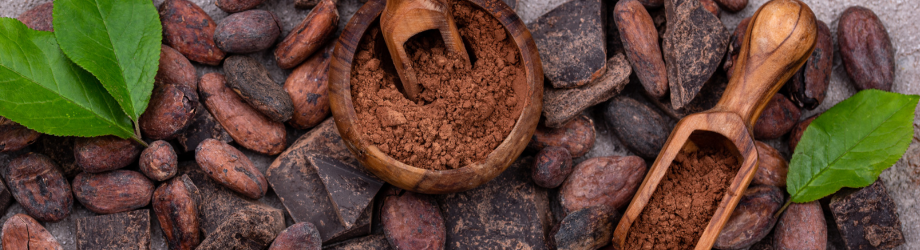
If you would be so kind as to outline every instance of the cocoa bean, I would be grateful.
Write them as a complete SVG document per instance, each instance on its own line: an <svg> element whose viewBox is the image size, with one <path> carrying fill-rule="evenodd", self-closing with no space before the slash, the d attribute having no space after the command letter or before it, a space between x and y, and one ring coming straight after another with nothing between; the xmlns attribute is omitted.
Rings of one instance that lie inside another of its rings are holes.
<svg viewBox="0 0 920 250"><path fill-rule="evenodd" d="M53 250L62 250L63 248L50 232L35 220L27 215L23 214L16 214L11 217L3 224L2 232L2 249L30 249Z"/></svg>
<svg viewBox="0 0 920 250"><path fill-rule="evenodd" d="M654 109L634 99L624 96L620 96L612 100L608 103L604 113L605 120L610 128L630 151L646 159L653 159L657 156L667 139L673 126L670 124L669 119L663 116Z"/></svg>
<svg viewBox="0 0 920 250"><path fill-rule="evenodd" d="M191 123L197 110L199 100L196 92L185 85L177 84L165 84L154 88L151 98L146 110L141 116L139 120L139 124L144 135L148 138L158 140L166 140L174 138Z"/></svg>
<svg viewBox="0 0 920 250"><path fill-rule="evenodd" d="M0 153L16 151L20 150L34 143L38 139L41 134L4 117L0 116Z"/></svg>
<svg viewBox="0 0 920 250"><path fill-rule="evenodd" d="M139 168L141 172L154 181L164 181L174 176L177 172L177 166L178 164L177 155L172 146L166 141L159 140L149 144L148 148L147 148L142 151L139 161Z"/></svg>
<svg viewBox="0 0 920 250"><path fill-rule="evenodd" d="M257 9L232 14L221 20L217 26L214 35L214 41L221 50L231 53L250 53L264 50L270 47L274 44L281 32L281 27L277 17L271 12Z"/></svg>
<svg viewBox="0 0 920 250"><path fill-rule="evenodd" d="M774 230L773 247L777 250L824 250L827 246L827 226L821 206L817 200L809 203L792 203L781 216Z"/></svg>
<svg viewBox="0 0 920 250"><path fill-rule="evenodd" d="M320 53L316 53L294 70L284 83L284 89L291 98L293 105L293 114L291 119L287 122L296 129L308 129L317 125L323 121L329 116L330 112L329 100L327 91L328 87L328 71L332 53L334 46L329 45Z"/></svg>
<svg viewBox="0 0 920 250"><path fill-rule="evenodd" d="M226 55L224 51L220 50L215 44L213 38L217 25L206 12L197 5L187 0L166 0L159 8L160 19L162 24L164 40L167 44L181 53L189 60L210 65L219 65Z"/></svg>
<svg viewBox="0 0 920 250"><path fill-rule="evenodd" d="M748 25L750 22L751 18L749 17L742 20L738 25L734 31L729 44L727 55L726 59L723 65L723 69L726 73L727 78L730 79L733 73L734 69L734 63L737 59L739 52L740 54L741 47Z"/></svg>
<svg viewBox="0 0 920 250"><path fill-rule="evenodd" d="M756 185L752 185L747 189L717 238L713 247L719 249L727 250L744 249L751 246L759 241L769 234L776 222L775 213L781 208L784 203L784 191L774 186Z"/></svg>
<svg viewBox="0 0 920 250"><path fill-rule="evenodd" d="M792 131L790 133L788 141L790 151L794 151L796 147L804 132L810 124L815 119L816 119L818 115L815 115L804 120L796 124Z"/></svg>
<svg viewBox="0 0 920 250"><path fill-rule="evenodd" d="M582 115L569 122L559 128L554 128L538 127L531 139L528 147L535 150L541 150L548 146L556 146L565 148L569 151L573 158L577 158L584 155L593 148L596 138L596 134L593 120L586 116Z"/></svg>
<svg viewBox="0 0 920 250"><path fill-rule="evenodd" d="M92 173L98 173L122 168L132 163L136 162L141 151L141 147L129 140L119 138L115 136L99 136L101 137L80 138L76 138L74 147L75 161L85 172Z"/></svg>
<svg viewBox="0 0 920 250"><path fill-rule="evenodd" d="M423 194L416 194L408 191L400 195L386 196L381 211L381 220L386 238L395 249L444 249L446 240L446 230L445 223L437 204L431 197Z"/></svg>
<svg viewBox="0 0 920 250"><path fill-rule="evenodd" d="M715 0L716 4L717 2L721 7L730 12L733 13L739 12L745 8L748 4L748 0Z"/></svg>
<svg viewBox="0 0 920 250"><path fill-rule="evenodd" d="M196 161L200 166L212 179L233 190L251 199L258 199L265 195L268 188L267 182L263 175L254 165L248 157L235 148L223 142L213 139L207 139L197 146L195 157Z"/></svg>
<svg viewBox="0 0 920 250"><path fill-rule="evenodd" d="M847 8L839 19L837 32L840 55L848 75L858 90L875 89L890 91L895 77L896 64L894 49L886 29L875 13L866 8L857 6Z"/></svg>
<svg viewBox="0 0 920 250"><path fill-rule="evenodd" d="M161 52L158 69L155 79L155 86L158 86L166 84L177 84L186 86L193 91L197 93L198 85L197 71L187 58L178 51L171 47L165 44L161 46Z"/></svg>
<svg viewBox="0 0 920 250"><path fill-rule="evenodd" d="M140 208L148 205L151 199L154 188L153 182L148 179L142 174L136 171L124 170L117 170L98 174L84 173L78 174L73 181L73 187L74 197L89 210L99 214L110 214L128 211Z"/></svg>
<svg viewBox="0 0 920 250"><path fill-rule="evenodd" d="M634 156L612 156L608 157L597 157L586 160L577 165L560 190L561 204L568 213L592 206L599 205L606 205L615 209L621 208L628 204L637 190L647 171L645 161L641 158Z"/></svg>
<svg viewBox="0 0 920 250"><path fill-rule="evenodd" d="M721 10L719 6L712 0L700 0L700 3L703 8L710 12L717 17L721 18Z"/></svg>
<svg viewBox="0 0 920 250"><path fill-rule="evenodd" d="M153 195L152 206L165 236L169 249L178 250L189 250L193 249L201 242L200 225L198 214L198 205L200 201L200 194L197 188L192 182L186 174L179 177L174 178L158 187Z"/></svg>
<svg viewBox="0 0 920 250"><path fill-rule="evenodd" d="M248 105L234 92L226 85L224 76L217 73L211 73L203 76L200 82L200 88L201 96L209 111L237 143L246 148L263 154L274 155L281 153L286 146L286 130L282 123L272 121Z"/></svg>
<svg viewBox="0 0 920 250"><path fill-rule="evenodd" d="M541 150L537 155L534 161L533 171L532 176L536 184L542 187L549 188L555 188L562 184L568 176L573 170L572 158L569 152L565 148L553 146L549 146Z"/></svg>
<svg viewBox="0 0 920 250"><path fill-rule="evenodd" d="M613 233L614 225L620 216L619 212L605 205L597 205L578 210L567 215L559 224L558 230L552 234L554 245L560 250L598 249L610 243Z"/></svg>
<svg viewBox="0 0 920 250"><path fill-rule="evenodd" d="M765 140L776 139L790 131L801 116L801 112L799 108L780 93L776 93L763 110L759 118L754 125L754 135L757 140Z"/></svg>
<svg viewBox="0 0 920 250"><path fill-rule="evenodd" d="M614 11L614 16L619 33L625 50L630 63L635 71L642 85L648 94L655 98L662 98L668 91L667 69L664 62L658 42L658 34L653 21L649 14L639 1L633 0L627 1L621 1L616 4Z"/></svg>
<svg viewBox="0 0 920 250"><path fill-rule="evenodd" d="M759 184L780 187L786 187L786 178L788 170L788 163L782 155L775 149L769 145L760 141L755 141L755 146L758 153L758 168L750 185Z"/></svg>
<svg viewBox="0 0 920 250"><path fill-rule="evenodd" d="M315 52L321 49L326 42L328 42L338 27L339 14L334 1L330 0L321 0L303 20L299 25L294 28L291 32L278 46L274 53L278 66L283 69L289 69L297 66Z"/></svg>
<svg viewBox="0 0 920 250"><path fill-rule="evenodd" d="M314 225L308 222L301 222L290 226L279 234L272 243L268 250L318 250L322 249L322 242L318 231Z"/></svg>
<svg viewBox="0 0 920 250"><path fill-rule="evenodd" d="M815 108L822 102L826 95L826 90L829 83L833 65L833 44L831 38L830 30L824 22L817 20L817 33L815 50L803 66L784 86L789 98L798 106L810 110Z"/></svg>
<svg viewBox="0 0 920 250"><path fill-rule="evenodd" d="M229 13L234 13L243 11L255 8L258 5L265 1L263 0L215 0L215 5L222 10Z"/></svg>
<svg viewBox="0 0 920 250"><path fill-rule="evenodd" d="M224 71L227 77L228 86L252 107L274 121L279 122L284 122L290 119L293 113L293 106L292 101L289 95L285 93L284 89L272 80L267 69L260 63L251 57L234 55L227 58L223 66Z"/></svg>
<svg viewBox="0 0 920 250"><path fill-rule="evenodd" d="M49 135L44 136L41 136L33 149L33 152L39 153L47 156L57 163L61 171L65 178L70 179L74 178L79 173L83 170L75 164L74 143L75 137L61 137Z"/></svg>
<svg viewBox="0 0 920 250"><path fill-rule="evenodd" d="M39 5L19 15L17 18L20 21L28 27L35 30L46 31L54 32L53 25L52 20L53 20L52 16L53 2L49 2Z"/></svg>
<svg viewBox="0 0 920 250"><path fill-rule="evenodd" d="M73 199L70 185L57 168L55 163L48 157L40 154L28 153L11 160L7 168L1 169L12 194L15 199L31 217L41 221L50 222L60 221L68 216L72 210Z"/></svg>

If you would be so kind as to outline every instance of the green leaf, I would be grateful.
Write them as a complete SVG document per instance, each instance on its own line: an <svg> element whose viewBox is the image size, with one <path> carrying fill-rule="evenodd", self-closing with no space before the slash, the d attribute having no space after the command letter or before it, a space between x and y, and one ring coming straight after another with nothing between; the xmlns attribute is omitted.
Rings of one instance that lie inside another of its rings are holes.
<svg viewBox="0 0 920 250"><path fill-rule="evenodd" d="M131 138L133 134L131 120L120 109L116 101L107 93L99 82L90 74L71 62L61 51L52 33L32 30L17 20L8 18L0 18L0 114L27 127L42 133L63 136L95 136L112 134L124 138Z"/></svg>
<svg viewBox="0 0 920 250"><path fill-rule="evenodd" d="M146 108L152 92L154 77L157 71L162 37L162 29L158 14L151 0L54 0L53 23L56 37L64 53L74 62L96 76L105 88L115 99L132 120L136 121Z"/></svg>
<svg viewBox="0 0 920 250"><path fill-rule="evenodd" d="M787 190L791 196L791 201L801 203L813 201L834 193L843 187L855 188L868 186L876 180L881 172L894 164L905 152L913 136L913 125L914 112L920 96L899 94L876 90L865 90L841 102L821 115L808 126L794 152L787 176Z"/></svg>

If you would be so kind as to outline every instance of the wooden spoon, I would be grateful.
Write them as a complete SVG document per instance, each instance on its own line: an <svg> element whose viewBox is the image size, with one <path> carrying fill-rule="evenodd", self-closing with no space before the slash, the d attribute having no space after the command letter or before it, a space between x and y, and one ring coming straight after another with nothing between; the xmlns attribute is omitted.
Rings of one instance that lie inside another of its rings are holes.
<svg viewBox="0 0 920 250"><path fill-rule="evenodd" d="M439 30L449 53L457 53L463 58L469 67L470 60L451 14L450 6L443 0L387 0L386 6L380 18L382 33L407 97L413 101L417 101L421 88L417 81L416 72L404 45L410 38L419 33L429 30Z"/></svg>
<svg viewBox="0 0 920 250"><path fill-rule="evenodd" d="M707 111L690 115L684 118L676 125L667 142L658 156L614 232L613 241L625 250L628 230L642 212L676 156L694 132L711 132L694 134L712 136L712 132L722 135L729 142L729 146L735 147L743 160L740 168L696 246L697 250L710 249L741 198L756 171L758 159L751 132L756 121L764 107L781 86L802 66L814 50L816 29L815 16L807 5L797 0L774 0L763 5L753 16L748 27L734 72L722 97L715 107ZM702 143L708 140L697 140Z"/></svg>

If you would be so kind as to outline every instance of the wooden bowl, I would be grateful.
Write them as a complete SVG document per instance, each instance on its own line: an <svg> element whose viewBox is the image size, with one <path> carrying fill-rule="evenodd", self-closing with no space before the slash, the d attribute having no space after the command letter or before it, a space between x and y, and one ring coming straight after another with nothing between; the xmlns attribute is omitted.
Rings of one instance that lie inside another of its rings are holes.
<svg viewBox="0 0 920 250"><path fill-rule="evenodd" d="M438 194L457 192L472 189L496 177L515 161L529 142L538 124L542 109L543 87L543 70L536 46L530 33L517 15L502 0L468 0L474 5L488 12L504 26L519 51L527 80L525 86L516 86L515 88L524 104L520 115L508 136L482 161L451 170L429 170L408 165L390 157L364 138L358 126L356 113L351 94L351 75L355 51L362 37L372 24L376 25L380 15L386 5L386 0L370 0L361 7L346 26L335 47L329 71L329 92L331 109L338 129L348 148L366 168L380 178L391 184L403 189L421 193Z"/></svg>

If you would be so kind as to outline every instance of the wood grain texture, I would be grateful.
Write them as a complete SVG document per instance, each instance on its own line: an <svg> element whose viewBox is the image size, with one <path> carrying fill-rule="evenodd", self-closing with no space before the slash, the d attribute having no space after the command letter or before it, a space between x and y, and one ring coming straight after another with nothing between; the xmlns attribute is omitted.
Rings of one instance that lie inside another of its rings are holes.
<svg viewBox="0 0 920 250"><path fill-rule="evenodd" d="M814 49L816 28L814 15L808 6L797 0L775 0L764 5L756 12L749 25L733 75L723 97L713 109L684 117L676 126L642 183L639 190L615 230L613 242L623 248L630 227L643 211L675 157L686 144L701 144L724 143L725 147L735 152L742 161L739 171L732 181L710 222L706 227L695 249L700 250L710 249L757 171L758 156L751 133L753 126L767 102L788 79L802 66Z"/></svg>
<svg viewBox="0 0 920 250"><path fill-rule="evenodd" d="M382 0L370 0L359 10L347 25L335 48L330 66L330 103L338 130L349 149L363 165L380 178L398 187L415 192L433 194L457 192L474 188L496 177L510 165L523 151L535 130L541 113L543 96L543 71L535 42L519 17L502 0L471 0L471 2L489 12L503 24L521 53L522 62L524 66L528 88L517 90L525 97L521 114L512 130L503 142L482 161L460 168L451 170L431 171L407 165L388 156L367 140L363 138L363 134L357 126L357 118L351 94L351 72L355 51L361 38L369 26L373 24L383 9L386 2Z"/></svg>

